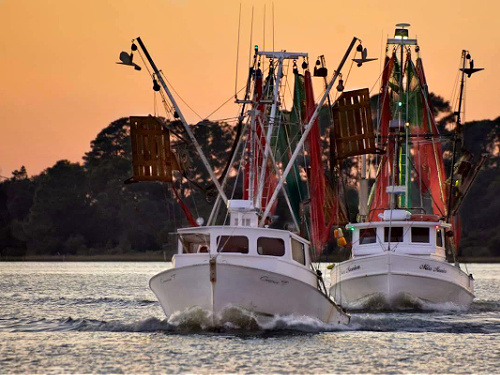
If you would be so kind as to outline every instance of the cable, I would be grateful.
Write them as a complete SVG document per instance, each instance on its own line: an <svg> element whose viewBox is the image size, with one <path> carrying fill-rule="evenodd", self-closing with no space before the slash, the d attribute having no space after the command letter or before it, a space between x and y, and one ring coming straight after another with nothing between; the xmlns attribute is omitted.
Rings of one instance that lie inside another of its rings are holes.
<svg viewBox="0 0 500 375"><path fill-rule="evenodd" d="M238 30L237 37L237 44L236 59L235 78L235 98L237 95L237 90L238 74L239 54L240 37L241 17L241 3L240 1L239 12Z"/></svg>
<svg viewBox="0 0 500 375"><path fill-rule="evenodd" d="M161 69L160 72L160 73L162 76L167 82L174 92L179 98L194 114L200 118L200 120L203 120L203 118L191 107L189 105L180 95L175 89L174 87L169 81Z"/></svg>
<svg viewBox="0 0 500 375"><path fill-rule="evenodd" d="M229 98L213 111L208 115L205 118L205 119L209 119L210 117L211 116L219 110L230 101L235 98L233 97L235 96L230 96ZM246 86L244 86L238 91L237 91L236 95L238 94L246 88Z"/></svg>

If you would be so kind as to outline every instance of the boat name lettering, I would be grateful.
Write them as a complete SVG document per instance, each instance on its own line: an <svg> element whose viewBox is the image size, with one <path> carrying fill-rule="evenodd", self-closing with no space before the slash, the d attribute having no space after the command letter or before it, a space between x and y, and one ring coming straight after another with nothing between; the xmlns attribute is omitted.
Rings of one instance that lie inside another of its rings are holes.
<svg viewBox="0 0 500 375"><path fill-rule="evenodd" d="M444 269L439 266L433 267L428 264L421 264L419 268L423 270L435 272L442 273L447 273L447 270Z"/></svg>
<svg viewBox="0 0 500 375"><path fill-rule="evenodd" d="M362 267L359 265L351 265L353 266L348 266L348 268L346 270L342 271L342 274L344 274L355 271L360 269Z"/></svg>
<svg viewBox="0 0 500 375"><path fill-rule="evenodd" d="M444 269L438 266L434 268L435 273L436 272L443 273L447 273L447 270Z"/></svg>
<svg viewBox="0 0 500 375"><path fill-rule="evenodd" d="M176 275L175 274L171 274L173 275L169 275L171 276L167 278L161 278L160 281L162 283L166 283L171 281L174 280Z"/></svg>
<svg viewBox="0 0 500 375"><path fill-rule="evenodd" d="M271 278L267 276L263 276L259 279L261 280L270 283L278 285L279 284L283 285L288 284L288 281L284 280L282 280L278 281Z"/></svg>

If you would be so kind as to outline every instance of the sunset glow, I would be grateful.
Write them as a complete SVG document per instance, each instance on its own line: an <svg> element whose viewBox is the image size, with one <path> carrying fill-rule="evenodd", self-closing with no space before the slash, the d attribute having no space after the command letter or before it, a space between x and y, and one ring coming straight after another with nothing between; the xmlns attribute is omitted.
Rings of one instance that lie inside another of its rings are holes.
<svg viewBox="0 0 500 375"><path fill-rule="evenodd" d="M0 64L0 123L2 134L0 141L0 176L10 177L12 171L26 165L29 175L37 174L61 159L79 162L98 132L111 122L121 117L154 113L152 83L138 55L134 61L144 68L139 72L115 64L121 50L129 51L131 39L141 35L158 66L162 69L174 88L203 119L234 94L239 2L219 0L207 1L169 0L120 1L0 0L1 59ZM466 1L460 0L401 2L359 0L355 2L276 0L274 4L274 49L308 52L313 64L318 55L325 55L330 75L335 68L353 36L360 38L372 57L380 60L357 69L354 65L345 89L369 87L372 95L379 91L378 79L387 36L392 36L396 22L411 23L410 36L418 38L430 90L450 101L458 70L461 50L469 49L476 65L486 69L468 82L465 121L497 118L500 114L497 107L500 79L496 69L500 58L500 32L497 20L500 4L492 1ZM245 84L249 49L255 44L264 47L264 5L266 10L265 49L273 49L272 1L241 1L242 13L239 59L238 88ZM212 116L213 120L236 116L237 106L231 102ZM179 104L189 122L195 123L201 120L179 99ZM253 39L250 45L250 22L253 5L254 9ZM321 94L321 82L317 82L316 95Z"/></svg>

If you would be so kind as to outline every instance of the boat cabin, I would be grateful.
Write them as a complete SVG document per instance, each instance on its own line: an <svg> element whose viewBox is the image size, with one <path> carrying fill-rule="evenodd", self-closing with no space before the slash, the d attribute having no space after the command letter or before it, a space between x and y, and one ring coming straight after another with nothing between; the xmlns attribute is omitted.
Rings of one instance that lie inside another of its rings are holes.
<svg viewBox="0 0 500 375"><path fill-rule="evenodd" d="M428 256L442 259L446 258L445 253L445 231L451 225L442 221L435 215L413 215L407 211L403 210L392 210L392 216L390 210L386 210L381 216L382 221L353 224L348 225L347 228L353 230L352 237L352 249L353 257L357 257L377 254L387 251L391 251L402 254Z"/></svg>
<svg viewBox="0 0 500 375"><path fill-rule="evenodd" d="M206 227L186 228L178 230L178 254L230 254L243 256L268 257L279 258L283 260L292 261L301 265L306 266L310 264L309 243L304 239L289 231L265 228L253 227L211 226Z"/></svg>
<svg viewBox="0 0 500 375"><path fill-rule="evenodd" d="M296 266L308 269L311 263L310 244L307 240L290 231L258 226L258 212L250 201L242 200L229 200L228 209L230 216L230 225L216 226L204 226L178 229L178 251L173 261L178 266L198 262L200 257L214 256L231 257L231 261L252 262L266 262L278 260Z"/></svg>

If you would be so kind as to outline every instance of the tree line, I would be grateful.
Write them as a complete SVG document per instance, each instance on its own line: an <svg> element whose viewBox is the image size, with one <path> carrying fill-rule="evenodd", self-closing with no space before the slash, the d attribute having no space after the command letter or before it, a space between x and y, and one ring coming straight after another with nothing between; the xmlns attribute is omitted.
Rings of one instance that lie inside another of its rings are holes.
<svg viewBox="0 0 500 375"><path fill-rule="evenodd" d="M22 257L26 255L54 255L74 254L91 255L111 253L125 253L163 250L174 253L176 239L174 233L177 228L188 224L168 184L154 182L130 184L123 184L132 174L131 150L127 117L113 122L101 131L91 143L90 151L84 154L82 163L74 163L67 160L61 160L37 175L29 177L26 168L22 166L0 182L0 252L2 257ZM488 158L461 209L463 235L460 252L463 256L500 256L500 200L497 196L500 186L500 118L493 120L475 121L464 124L465 147L475 155L487 154ZM204 121L193 127L195 135L206 151L212 165L218 173L222 170L233 141L234 129L229 124ZM191 172L187 177L200 185L198 189L184 183L176 186L195 217L208 218L214 200L213 189L203 189L210 186L208 177L198 161L193 157ZM437 116L441 115L440 130L446 135L453 117L448 104L436 95L432 97ZM350 188L347 196L349 203L355 207L357 200L356 189ZM328 127L328 115L323 111L319 124L323 129ZM277 215L281 215L286 209L278 207Z"/></svg>

